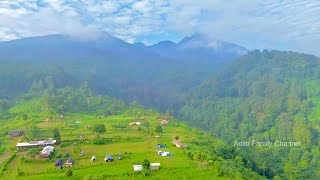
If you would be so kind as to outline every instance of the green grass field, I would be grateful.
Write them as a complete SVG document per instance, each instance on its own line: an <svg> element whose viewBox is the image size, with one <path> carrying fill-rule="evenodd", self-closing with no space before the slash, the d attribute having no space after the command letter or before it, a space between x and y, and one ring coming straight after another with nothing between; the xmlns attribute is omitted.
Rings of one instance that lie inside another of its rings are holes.
<svg viewBox="0 0 320 180"><path fill-rule="evenodd" d="M62 120L58 119L49 121L38 120L36 124L37 129L37 139L51 138L53 129L57 128L61 135L61 144L55 146L55 150L52 158L48 160L37 157L33 160L24 152L19 151L6 167L2 174L1 179L30 179L34 180L39 179L60 179L64 178L77 179L139 179L143 178L152 179L220 179L213 169L203 167L198 169L198 162L189 160L186 151L195 150L201 147L189 144L193 138L192 129L188 129L184 124L176 121L170 121L169 125L163 127L163 131L160 135L160 139L155 138L156 133L154 131L148 132L144 126L147 121L150 125L151 131L159 124L160 120L155 117L147 117L140 119L134 117L123 115L110 116L106 118L100 118L95 116L75 114L70 114L65 116ZM145 176L141 173L134 172L132 165L136 163L142 163L143 159L147 159L152 163L161 163L160 169L156 171L151 171L150 176ZM74 174L68 178L65 173L66 169L55 168L54 163L60 153L64 162L71 157L76 161L72 169ZM88 125L93 125L96 124L104 124L108 132L98 135L104 139L108 139L108 143L99 145L92 143L92 140L97 138L97 133L87 128ZM5 139L6 153L14 152L15 144L27 136L26 132L22 137L10 138ZM157 155L155 146L158 142L167 144L167 148L161 150L172 152L172 156L164 157ZM189 149L185 150L179 149L170 143L177 134L182 141L189 145ZM15 124L10 124L5 127L25 128L25 122L17 120ZM73 152L75 142L85 155L81 157ZM111 154L115 157L115 162L104 162L104 158L107 154ZM141 126L128 126L131 121L138 121L142 123ZM114 125L122 125L127 127L123 130L114 128ZM89 161L93 155L97 157L96 163ZM121 160L116 159L118 154L123 154L124 158ZM64 153L69 153L69 157L63 157ZM78 135L84 135L83 139L79 139ZM74 127L67 127L71 124L76 124ZM138 127L142 127L142 131L138 131ZM81 124L77 124L76 121L81 121Z"/></svg>

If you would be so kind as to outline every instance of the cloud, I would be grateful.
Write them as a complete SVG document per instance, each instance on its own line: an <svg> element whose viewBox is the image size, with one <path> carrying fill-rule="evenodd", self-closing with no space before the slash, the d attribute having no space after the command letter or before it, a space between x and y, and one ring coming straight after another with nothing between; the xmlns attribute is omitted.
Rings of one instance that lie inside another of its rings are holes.
<svg viewBox="0 0 320 180"><path fill-rule="evenodd" d="M83 38L99 38L102 32L106 31L129 42L140 41L147 41L154 44L144 37L158 37L153 39L165 39L168 33L177 34L181 37L197 32L206 33L215 38L240 44L252 48L287 49L309 53L320 54L316 44L320 39L320 23L319 19L320 13L320 1L314 0L271 0L267 1L261 0L201 0L197 1L191 0L69 0L18 0L14 1L2 0L0 4L0 40L6 40L53 33L61 33Z"/></svg>

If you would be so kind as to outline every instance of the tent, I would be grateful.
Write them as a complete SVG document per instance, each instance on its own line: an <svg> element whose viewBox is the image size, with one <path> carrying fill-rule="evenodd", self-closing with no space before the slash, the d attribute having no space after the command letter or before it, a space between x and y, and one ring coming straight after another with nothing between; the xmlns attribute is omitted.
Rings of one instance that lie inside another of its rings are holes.
<svg viewBox="0 0 320 180"><path fill-rule="evenodd" d="M55 163L55 167L60 166L64 165L63 164L63 161L60 159L58 159Z"/></svg>
<svg viewBox="0 0 320 180"><path fill-rule="evenodd" d="M171 156L170 152L164 152L163 151L162 156Z"/></svg>
<svg viewBox="0 0 320 180"><path fill-rule="evenodd" d="M135 122L135 125L139 125L137 126L141 125L141 122Z"/></svg>
<svg viewBox="0 0 320 180"><path fill-rule="evenodd" d="M163 151L159 150L161 151L156 151L158 155L162 155L163 153Z"/></svg>
<svg viewBox="0 0 320 180"><path fill-rule="evenodd" d="M112 155L107 155L104 160L107 162L111 162L115 160L114 159Z"/></svg>
<svg viewBox="0 0 320 180"><path fill-rule="evenodd" d="M71 157L70 160L69 158L65 164L67 167L72 167L74 163L74 161Z"/></svg>
<svg viewBox="0 0 320 180"><path fill-rule="evenodd" d="M143 166L141 165L133 165L134 171L137 172L142 171L143 170Z"/></svg>
<svg viewBox="0 0 320 180"><path fill-rule="evenodd" d="M119 160L123 159L123 155L121 154L119 154L118 157Z"/></svg>
<svg viewBox="0 0 320 180"><path fill-rule="evenodd" d="M150 166L151 170L158 170L160 166L160 163L151 163Z"/></svg>
<svg viewBox="0 0 320 180"><path fill-rule="evenodd" d="M92 156L91 160L93 163L96 159L96 157L94 156Z"/></svg>
<svg viewBox="0 0 320 180"><path fill-rule="evenodd" d="M158 148L166 148L166 144L156 144L155 147Z"/></svg>

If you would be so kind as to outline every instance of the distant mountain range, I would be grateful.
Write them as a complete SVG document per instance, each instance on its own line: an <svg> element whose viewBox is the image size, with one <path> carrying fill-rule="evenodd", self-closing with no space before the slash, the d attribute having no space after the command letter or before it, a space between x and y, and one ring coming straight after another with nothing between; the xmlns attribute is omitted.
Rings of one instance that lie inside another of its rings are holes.
<svg viewBox="0 0 320 180"><path fill-rule="evenodd" d="M169 41L163 41L153 45L147 46L141 43L130 44L118 38L106 33L103 37L98 40L79 40L71 38L67 36L59 35L53 35L34 37L10 41L4 42L0 42L0 59L44 59L49 60L66 59L68 60L76 58L85 59L99 58L108 59L122 59L127 60L131 59L142 60L168 59L173 60L186 60L207 61L230 61L244 54L248 51L246 48L230 43L217 40L212 40L207 36L197 33L190 37L186 37L178 43L176 43Z"/></svg>
<svg viewBox="0 0 320 180"><path fill-rule="evenodd" d="M208 78L220 68L227 64L231 63L237 58L247 53L247 49L243 47L230 43L212 39L207 36L196 33L190 37L183 38L178 44L170 41L163 41L153 45L147 46L142 43L130 44L120 39L109 34L104 34L104 36L97 40L81 40L61 35L52 35L28 38L4 42L0 42L0 88L0 94L7 96L13 96L30 88L34 82L45 81L47 77L52 77L57 87L72 86L78 86L85 81L89 82L90 86L98 93L119 97L128 101L136 100L145 105L156 107L163 110L168 108L177 106L182 98L189 90Z"/></svg>

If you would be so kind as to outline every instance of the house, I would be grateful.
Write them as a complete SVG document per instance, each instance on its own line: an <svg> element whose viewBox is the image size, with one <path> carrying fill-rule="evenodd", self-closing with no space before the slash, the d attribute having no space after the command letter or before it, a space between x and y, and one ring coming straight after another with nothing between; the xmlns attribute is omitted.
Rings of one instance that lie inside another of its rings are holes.
<svg viewBox="0 0 320 180"><path fill-rule="evenodd" d="M95 162L96 158L97 157L93 156L92 157L90 161Z"/></svg>
<svg viewBox="0 0 320 180"><path fill-rule="evenodd" d="M112 155L108 155L103 159L107 162L113 162L114 160L113 156Z"/></svg>
<svg viewBox="0 0 320 180"><path fill-rule="evenodd" d="M68 159L66 163L65 162L66 167L72 167L74 163L74 161L71 157L70 159Z"/></svg>
<svg viewBox="0 0 320 180"><path fill-rule="evenodd" d="M158 148L166 148L167 147L166 144L156 144L155 147Z"/></svg>
<svg viewBox="0 0 320 180"><path fill-rule="evenodd" d="M173 140L172 143L173 145L181 149L186 149L188 146L180 141L178 140Z"/></svg>
<svg viewBox="0 0 320 180"><path fill-rule="evenodd" d="M21 136L23 133L23 131L19 130L12 130L8 132L8 135L13 136Z"/></svg>
<svg viewBox="0 0 320 180"><path fill-rule="evenodd" d="M150 165L150 169L153 170L158 170L160 166L160 163L151 163Z"/></svg>
<svg viewBox="0 0 320 180"><path fill-rule="evenodd" d="M63 165L63 161L60 159L58 159L55 163L55 167L62 166Z"/></svg>
<svg viewBox="0 0 320 180"><path fill-rule="evenodd" d="M169 123L169 121L165 120L163 120L159 123L162 125L168 125Z"/></svg>
<svg viewBox="0 0 320 180"><path fill-rule="evenodd" d="M52 146L46 146L46 148L45 146L41 152L40 151L40 156L44 158L50 158L53 153L54 149L54 147Z"/></svg>
<svg viewBox="0 0 320 180"><path fill-rule="evenodd" d="M56 144L57 141L51 138L47 139L49 140L43 140L35 141L25 142L17 143L16 147L20 149L33 147L46 146L51 146L55 144Z"/></svg>
<svg viewBox="0 0 320 180"><path fill-rule="evenodd" d="M141 165L133 165L133 166L135 172L139 172L143 170L143 166Z"/></svg>

